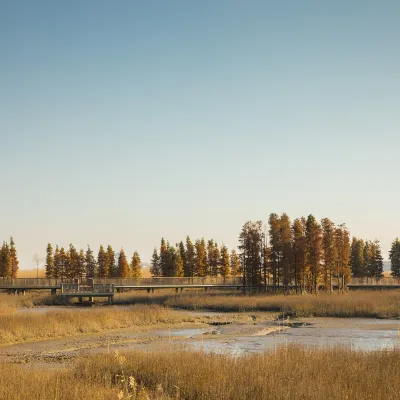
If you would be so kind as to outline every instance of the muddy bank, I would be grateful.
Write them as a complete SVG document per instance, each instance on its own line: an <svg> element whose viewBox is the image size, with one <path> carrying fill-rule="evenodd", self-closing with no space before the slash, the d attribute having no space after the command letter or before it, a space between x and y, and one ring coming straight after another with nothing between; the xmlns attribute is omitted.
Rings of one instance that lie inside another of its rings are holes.
<svg viewBox="0 0 400 400"><path fill-rule="evenodd" d="M76 357L103 352L125 351L131 349L137 349L149 351L160 351L180 347L208 352L228 353L238 355L261 352L280 346L294 344L317 348L327 348L339 345L363 351L388 349L397 347L400 342L400 321L396 320L330 318L307 318L292 320L276 320L271 313L249 313L231 314L204 312L193 312L181 311L187 315L200 318L198 323L159 326L141 331L126 329L105 334L86 334L62 339L55 339L4 346L0 347L0 360L9 362L24 363L57 364L66 363Z"/></svg>

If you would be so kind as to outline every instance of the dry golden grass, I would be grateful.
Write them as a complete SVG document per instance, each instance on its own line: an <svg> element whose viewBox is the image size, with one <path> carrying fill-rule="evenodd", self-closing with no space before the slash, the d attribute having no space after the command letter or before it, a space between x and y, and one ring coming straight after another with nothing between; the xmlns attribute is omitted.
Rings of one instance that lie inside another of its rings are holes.
<svg viewBox="0 0 400 400"><path fill-rule="evenodd" d="M54 370L40 371L30 368L29 371L23 366L0 364L0 398L6 400L15 400L19 399L40 400L55 399L64 400L118 399L118 392L126 399L132 385L138 394L144 385L151 396L136 396L132 398L206 400L210 399L253 400L273 399L280 400L333 400L352 399L393 400L400 399L400 351L362 353L338 348L329 350L308 350L296 347L287 347L263 354L256 354L240 357L217 354L206 354L201 352L175 351L160 353L138 352L126 353L121 363L121 358L113 355L99 355L80 360L76 365L65 370ZM134 377L135 381L130 381L128 377Z"/></svg>
<svg viewBox="0 0 400 400"><path fill-rule="evenodd" d="M118 301L128 303L132 300L136 303L152 303L164 304L170 307L195 310L203 309L228 312L259 311L283 312L296 317L309 317L313 316L328 317L361 317L384 318L400 318L400 291L356 291L343 294L338 293L311 295L256 295L250 296L222 293L190 293L179 295L165 295L161 293L154 295L122 294Z"/></svg>
<svg viewBox="0 0 400 400"><path fill-rule="evenodd" d="M165 302L167 306L188 309L205 309L223 311L269 311L282 312L297 317L309 317L313 316L328 317L362 317L385 318L400 318L400 291L358 291L345 294L294 295L285 296L281 295L259 295L253 296L217 295L185 295L172 297Z"/></svg>
<svg viewBox="0 0 400 400"><path fill-rule="evenodd" d="M128 307L117 307L109 308L105 307L92 309L70 310L62 309L45 313L33 313L27 312L8 315L0 315L0 344L22 342L43 339L69 336L84 333L95 333L132 327L136 329L142 329L160 324L176 324L184 322L195 322L197 318L184 315L173 311L161 306L153 305L139 305Z"/></svg>

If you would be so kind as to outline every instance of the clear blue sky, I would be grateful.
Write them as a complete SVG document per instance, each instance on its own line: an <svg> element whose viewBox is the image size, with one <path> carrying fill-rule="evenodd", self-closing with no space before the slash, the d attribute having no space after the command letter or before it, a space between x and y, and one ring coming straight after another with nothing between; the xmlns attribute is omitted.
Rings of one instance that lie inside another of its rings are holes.
<svg viewBox="0 0 400 400"><path fill-rule="evenodd" d="M400 1L237 1L233 0L105 1L0 0L0 123L1 147L0 240L15 236L22 268L32 268L32 253L43 252L48 241L66 246L71 242L80 248L90 244L96 252L100 243L113 245L117 251L122 245L129 254L136 248L147 262L162 235L173 243L187 236L213 238L234 248L242 224L248 219L267 219L270 212L287 212L291 218L313 213L318 219L327 216L339 223L345 222L354 236L381 240L385 258L391 241L400 234L399 154L400 150Z"/></svg>

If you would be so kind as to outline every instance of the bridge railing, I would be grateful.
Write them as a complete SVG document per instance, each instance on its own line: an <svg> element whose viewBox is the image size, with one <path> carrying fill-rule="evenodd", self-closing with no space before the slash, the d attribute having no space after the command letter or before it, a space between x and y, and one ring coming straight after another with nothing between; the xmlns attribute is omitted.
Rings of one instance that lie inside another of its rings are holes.
<svg viewBox="0 0 400 400"><path fill-rule="evenodd" d="M349 283L350 285L359 286L368 285L379 286L383 286L400 285L400 279L395 277L370 278L362 277L363 278L357 277L352 277Z"/></svg>
<svg viewBox="0 0 400 400"><path fill-rule="evenodd" d="M61 283L61 293L63 294L96 293L114 293L114 284L103 284L83 285L75 283Z"/></svg>
<svg viewBox="0 0 400 400"><path fill-rule="evenodd" d="M153 285L157 286L180 285L201 285L242 286L242 278L238 277L226 277L228 278L218 277L214 278L208 277L184 277L180 278L176 277L154 277L152 278L95 278L94 281L97 284L104 283L102 284L112 283L117 286L149 286Z"/></svg>
<svg viewBox="0 0 400 400"><path fill-rule="evenodd" d="M29 288L42 287L60 286L62 279L34 278L0 278L0 288L19 287Z"/></svg>

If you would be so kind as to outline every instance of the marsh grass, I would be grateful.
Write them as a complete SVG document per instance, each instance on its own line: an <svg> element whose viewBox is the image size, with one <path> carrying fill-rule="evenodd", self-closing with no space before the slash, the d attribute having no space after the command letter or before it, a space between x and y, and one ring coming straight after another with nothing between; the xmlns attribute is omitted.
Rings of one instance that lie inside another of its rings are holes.
<svg viewBox="0 0 400 400"><path fill-rule="evenodd" d="M67 310L66 309L54 310L44 313L25 312L21 313L15 313L8 315L0 315L0 343L2 344L68 336L85 333L94 333L127 328L131 327L137 330L162 324L176 324L186 322L195 322L196 318L178 313L165 307L154 305L138 305L127 307L100 307L91 309Z"/></svg>
<svg viewBox="0 0 400 400"><path fill-rule="evenodd" d="M337 293L327 294L323 293L316 295L255 295L251 296L219 294L187 294L172 296L166 300L164 304L171 307L194 310L203 310L203 309L228 312L259 311L281 312L296 317L360 317L383 318L400 318L400 291L359 291L342 294Z"/></svg>
<svg viewBox="0 0 400 400"><path fill-rule="evenodd" d="M199 400L211 399L252 400L272 399L281 400L359 399L388 400L400 399L400 351L357 352L341 348L326 350L314 350L288 346L261 354L253 354L241 357L218 354L207 354L203 352L191 352L183 350L160 353L144 352L128 352L123 355L123 374L121 374L121 363L119 358L112 354L98 355L78 360L76 364L65 369L47 370L41 371L17 365L0 364L0 398L5 400L24 399L34 400L59 399L126 399L135 390L137 395L144 387L147 399L176 399ZM125 386L121 390L121 375Z"/></svg>

